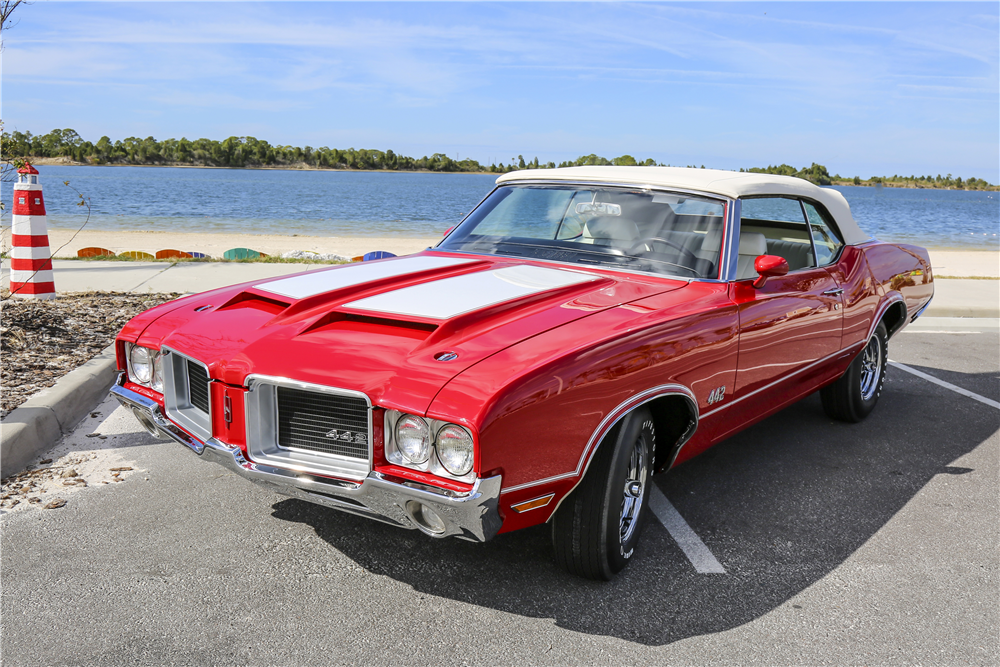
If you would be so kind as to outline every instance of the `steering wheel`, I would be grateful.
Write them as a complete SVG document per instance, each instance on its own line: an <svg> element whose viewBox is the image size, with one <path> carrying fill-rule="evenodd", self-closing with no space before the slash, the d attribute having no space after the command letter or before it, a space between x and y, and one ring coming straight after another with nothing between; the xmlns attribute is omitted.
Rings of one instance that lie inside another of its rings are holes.
<svg viewBox="0 0 1000 667"><path fill-rule="evenodd" d="M648 237L638 241L630 247L627 253L631 254L642 246L655 243L662 243L670 246L678 250L696 263L700 258L692 251L678 243L661 237Z"/></svg>

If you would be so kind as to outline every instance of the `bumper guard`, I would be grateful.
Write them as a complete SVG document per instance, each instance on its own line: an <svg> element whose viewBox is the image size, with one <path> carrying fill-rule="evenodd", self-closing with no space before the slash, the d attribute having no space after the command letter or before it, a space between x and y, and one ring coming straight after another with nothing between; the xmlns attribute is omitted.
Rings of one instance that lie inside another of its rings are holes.
<svg viewBox="0 0 1000 667"><path fill-rule="evenodd" d="M495 536L502 523L498 510L501 476L478 479L469 492L463 494L385 475L373 470L360 483L317 477L303 472L256 463L247 459L240 448L211 438L203 442L192 436L167 419L155 401L124 387L124 372L120 374L110 392L122 405L131 410L146 430L156 437L175 441L184 445L204 459L216 462L242 477L265 486L280 494L409 529L417 529L434 537L452 536L470 541L485 542Z"/></svg>

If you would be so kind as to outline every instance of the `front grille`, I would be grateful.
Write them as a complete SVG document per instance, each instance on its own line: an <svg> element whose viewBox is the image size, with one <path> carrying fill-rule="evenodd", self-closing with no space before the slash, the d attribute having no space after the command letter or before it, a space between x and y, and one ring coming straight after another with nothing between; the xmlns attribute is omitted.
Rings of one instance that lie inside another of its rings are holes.
<svg viewBox="0 0 1000 667"><path fill-rule="evenodd" d="M278 444L281 448L305 450L368 461L369 410L366 400L359 397L337 395L277 386Z"/></svg>
<svg viewBox="0 0 1000 667"><path fill-rule="evenodd" d="M206 414L209 414L209 377L205 368L199 364L187 359L188 390L191 404Z"/></svg>

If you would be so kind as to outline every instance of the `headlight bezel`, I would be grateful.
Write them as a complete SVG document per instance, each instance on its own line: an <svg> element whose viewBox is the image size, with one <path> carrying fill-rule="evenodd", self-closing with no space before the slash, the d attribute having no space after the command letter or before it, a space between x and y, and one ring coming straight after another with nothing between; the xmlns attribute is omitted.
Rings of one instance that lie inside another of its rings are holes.
<svg viewBox="0 0 1000 667"><path fill-rule="evenodd" d="M385 457L390 463L421 472L426 472L444 478L471 484L475 482L477 475L475 470L477 448L475 435L471 429L461 424L415 415L398 410L386 409L384 421L384 443ZM396 425L407 417L417 418L428 424L430 435L429 455L427 459L420 463L414 463L401 453L396 433ZM469 470L462 474L456 474L443 465L439 451L438 437L449 427L457 428L466 434L471 445Z"/></svg>
<svg viewBox="0 0 1000 667"><path fill-rule="evenodd" d="M162 362L162 351L133 343L126 343L126 371L129 380L134 383L161 393L163 389ZM136 368L133 358L133 355L145 354L148 359L147 363L149 368L147 379L143 380Z"/></svg>

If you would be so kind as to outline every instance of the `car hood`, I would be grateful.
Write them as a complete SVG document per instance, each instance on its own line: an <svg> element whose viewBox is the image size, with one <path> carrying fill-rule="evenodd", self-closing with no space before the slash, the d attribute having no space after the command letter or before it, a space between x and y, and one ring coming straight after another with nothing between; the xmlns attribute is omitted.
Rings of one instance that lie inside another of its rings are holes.
<svg viewBox="0 0 1000 667"><path fill-rule="evenodd" d="M340 266L208 292L176 302L142 330L137 342L152 347L165 347L207 364L211 377L233 385L245 385L248 375L284 378L364 392L375 404L423 414L443 384L487 357L538 334L623 303L684 287L687 282L632 274L626 278L614 272L504 258L427 252L407 257Z"/></svg>

